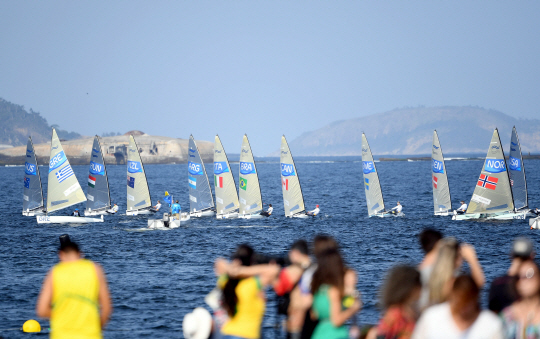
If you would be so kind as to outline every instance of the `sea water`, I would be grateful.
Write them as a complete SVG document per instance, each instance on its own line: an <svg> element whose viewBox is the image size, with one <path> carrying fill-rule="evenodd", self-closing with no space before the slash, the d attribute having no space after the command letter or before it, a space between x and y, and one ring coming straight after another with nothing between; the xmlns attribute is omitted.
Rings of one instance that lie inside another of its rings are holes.
<svg viewBox="0 0 540 339"><path fill-rule="evenodd" d="M321 211L319 217L307 219L284 218L279 159L261 158L257 165L263 201L274 205L274 213L270 218L251 220L217 220L213 218L193 218L188 226L167 230L147 230L147 216L125 217L126 197L126 166L107 166L112 200L119 204L119 215L105 217L105 222L78 226L37 224L35 218L21 216L24 167L0 167L1 186L0 207L0 337L9 338L27 337L18 331L1 331L5 329L21 327L25 320L35 318L36 301L43 279L48 271L57 261L58 236L68 232L81 246L85 257L100 263L106 272L115 310L105 332L105 338L162 338L181 337L182 317L196 307L205 306L204 297L215 285L213 262L218 257L228 257L239 243L250 243L258 252L275 256L285 255L288 247L297 239L311 240L315 234L324 233L337 237L348 266L355 269L359 276L358 288L361 292L364 305L357 320L361 323L376 323L379 316L377 301L378 292L388 269L398 263L417 265L423 256L416 237L423 228L432 227L475 246L489 285L493 278L504 273L508 266L512 239L518 236L529 236L537 242L540 238L540 232L529 230L527 221L452 221L450 217L433 217L431 161L408 161L378 162L377 167L387 208L401 201L405 218L367 218L361 159L354 157L326 158L298 158L296 164L308 210L319 204ZM187 164L170 165L146 165L145 169L154 205L167 191L178 199L184 212L189 208ZM454 209L459 206L459 200L469 201L483 165L483 160L446 161ZM539 172L540 160L525 160L531 207L540 205ZM273 328L277 322L275 295L269 291L266 314L263 325L263 338L275 338L278 332ZM74 166L74 170L85 192L89 166ZM46 167L40 167L45 191L47 186ZM231 168L238 183L238 163L232 163ZM48 320L38 319L43 326L48 328ZM72 208L84 209L84 203ZM71 213L70 208L59 213ZM206 171L212 173L211 164Z"/></svg>

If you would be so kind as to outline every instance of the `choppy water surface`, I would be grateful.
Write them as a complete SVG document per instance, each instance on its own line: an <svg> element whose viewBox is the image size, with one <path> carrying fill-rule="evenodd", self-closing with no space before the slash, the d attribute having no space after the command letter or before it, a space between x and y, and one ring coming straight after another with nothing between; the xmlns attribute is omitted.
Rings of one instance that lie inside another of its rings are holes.
<svg viewBox="0 0 540 339"><path fill-rule="evenodd" d="M204 306L203 297L214 287L213 262L217 256L228 256L238 243L249 242L257 251L272 255L282 255L296 238L312 239L316 233L328 233L339 239L347 264L359 272L359 289L363 295L364 306L359 318L362 323L375 323L379 317L376 302L377 292L387 269L396 263L418 263L422 256L416 236L424 227L435 227L447 235L452 235L475 246L489 282L507 269L511 239L522 234L540 240L539 232L530 231L526 221L474 222L464 221L456 222L447 217L432 217L431 163L427 161L411 162L381 162L377 164L386 204L392 207L398 199L403 203L406 218L367 218L360 158L299 158L296 165L301 181L307 208L312 209L316 203L321 205L321 217L304 220L284 218L278 159L257 163L264 202L274 204L274 215L270 218L253 221L239 220L192 219L190 226L164 231L145 231L146 217L109 216L105 222L74 227L67 225L37 225L35 218L21 216L23 167L0 168L1 183L0 214L0 329L20 327L26 319L36 318L34 308L43 277L57 261L56 250L59 234L68 233L80 243L86 257L102 264L107 274L114 304L114 313L105 333L105 338L160 338L181 337L181 324L184 314L198 306ZM188 206L187 165L145 165L153 201L161 199L165 190L171 192L184 208ZM453 202L456 208L460 199L469 201L483 163L479 160L451 161L446 162ZM108 171L112 198L119 204L120 212L126 209L125 166L109 166ZM525 160L531 205L536 207L540 200L538 160ZM270 292L263 332L265 338L274 338L275 310L273 296ZM81 184L86 184L87 166L73 166ZM26 337L21 332L0 332L2 337ZM41 167L42 178L46 189L45 167ZM237 178L238 164L234 162L231 166Z"/></svg>

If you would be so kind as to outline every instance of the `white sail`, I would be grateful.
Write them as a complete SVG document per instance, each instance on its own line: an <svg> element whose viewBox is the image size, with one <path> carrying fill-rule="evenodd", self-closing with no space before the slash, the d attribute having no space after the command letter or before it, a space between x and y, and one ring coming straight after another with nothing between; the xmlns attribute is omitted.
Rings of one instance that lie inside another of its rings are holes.
<svg viewBox="0 0 540 339"><path fill-rule="evenodd" d="M362 160L364 183L368 213L371 216L381 213L385 211L385 207L381 188L378 175L371 150L366 137L364 133L362 133Z"/></svg>
<svg viewBox="0 0 540 339"><path fill-rule="evenodd" d="M134 211L144 209L150 207L152 204L149 189L143 164L134 137L130 134L127 156L127 211Z"/></svg>
<svg viewBox="0 0 540 339"><path fill-rule="evenodd" d="M281 139L280 157L282 192L283 194L285 217L292 217L297 214L304 213L305 211L304 200L300 184L299 178L297 173L292 155L285 137L284 134Z"/></svg>
<svg viewBox="0 0 540 339"><path fill-rule="evenodd" d="M190 208L190 212L194 213L202 211L211 211L214 207L214 203L208 178L202 158L201 158L199 150L192 135L190 135L189 144L188 179Z"/></svg>
<svg viewBox="0 0 540 339"><path fill-rule="evenodd" d="M497 213L513 211L514 207L511 187L503 150L500 140L499 134L496 128L493 133L484 164L469 205L466 214L489 213Z"/></svg>
<svg viewBox="0 0 540 339"><path fill-rule="evenodd" d="M214 184L215 192L216 208L218 215L228 214L237 211L239 207L239 203L235 183L225 151L218 135L215 136L214 153Z"/></svg>
<svg viewBox="0 0 540 339"><path fill-rule="evenodd" d="M88 183L87 196L86 211L105 210L111 208L110 194L107 173L105 164L98 136L96 134L93 144L91 154L89 169Z"/></svg>
<svg viewBox="0 0 540 339"><path fill-rule="evenodd" d="M449 187L443 154L436 130L433 133L432 156L432 186L433 190L434 212L436 214L444 214L451 210L451 200Z"/></svg>
<svg viewBox="0 0 540 339"><path fill-rule="evenodd" d="M262 200L258 176L254 159L247 135L244 135L241 148L239 172L239 200L240 204L239 211L240 215L249 214L259 214L262 210Z"/></svg>
<svg viewBox="0 0 540 339"><path fill-rule="evenodd" d="M53 127L51 145L47 194L47 212L51 212L65 208L86 201L84 193L62 148L60 141L54 128Z"/></svg>
<svg viewBox="0 0 540 339"><path fill-rule="evenodd" d="M515 208L519 210L520 209L528 208L528 197L526 180L525 171L521 149L519 140L515 126L514 125L512 132L510 149L509 160L509 171Z"/></svg>
<svg viewBox="0 0 540 339"><path fill-rule="evenodd" d="M42 187L39 169L31 137L29 137L27 145L25 165L24 187L23 194L23 212L28 212L34 210L42 209L44 206Z"/></svg>

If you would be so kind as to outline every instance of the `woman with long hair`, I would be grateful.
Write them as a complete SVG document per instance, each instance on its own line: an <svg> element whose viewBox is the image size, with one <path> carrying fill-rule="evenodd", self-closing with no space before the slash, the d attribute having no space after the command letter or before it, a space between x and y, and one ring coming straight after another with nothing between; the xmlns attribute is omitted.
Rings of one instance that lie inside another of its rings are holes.
<svg viewBox="0 0 540 339"><path fill-rule="evenodd" d="M329 249L318 257L318 266L313 276L312 282L313 302L312 310L315 316L319 321L312 335L312 339L341 339L348 338L348 332L344 324L351 317L360 310L361 304L358 296L354 296L353 300L348 308L343 308L343 301L346 296L345 285L345 280L346 270L340 253L335 249Z"/></svg>
<svg viewBox="0 0 540 339"><path fill-rule="evenodd" d="M422 287L421 283L420 274L414 267L406 266L395 266L389 273L381 290L380 298L380 302L385 311L383 318L381 319L377 328L377 339L407 339L411 337L415 324L417 316L415 309Z"/></svg>
<svg viewBox="0 0 540 339"><path fill-rule="evenodd" d="M540 338L540 270L537 264L532 260L526 260L521 265L518 271L518 279L516 283L516 289L519 296L519 300L513 303L501 312L505 333L505 338L512 339L519 339Z"/></svg>
<svg viewBox="0 0 540 339"><path fill-rule="evenodd" d="M264 292L264 288L271 284L276 278L279 273L279 267L274 264L254 265L255 252L249 245L241 244L232 257L232 262L230 263L222 259L218 259L215 266L216 272L220 277L218 283L222 288L222 303L229 316L229 320L225 323L221 329L222 339L258 339L261 335L261 326L266 304Z"/></svg>

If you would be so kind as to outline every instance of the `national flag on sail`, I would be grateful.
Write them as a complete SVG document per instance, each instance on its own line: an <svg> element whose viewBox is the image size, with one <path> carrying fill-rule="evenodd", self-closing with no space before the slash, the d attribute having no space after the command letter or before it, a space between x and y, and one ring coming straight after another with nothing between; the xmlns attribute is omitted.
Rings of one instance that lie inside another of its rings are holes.
<svg viewBox="0 0 540 339"><path fill-rule="evenodd" d="M223 188L223 177L217 176L215 176L215 187Z"/></svg>
<svg viewBox="0 0 540 339"><path fill-rule="evenodd" d="M481 174L479 179L477 183L477 187L478 186L486 188L493 190L495 190L498 182L498 178L490 176L483 174Z"/></svg>
<svg viewBox="0 0 540 339"><path fill-rule="evenodd" d="M133 177L128 176L127 181L127 185L132 188L134 188L135 184L135 178Z"/></svg>
<svg viewBox="0 0 540 339"><path fill-rule="evenodd" d="M27 188L31 188L29 187L30 185L30 178L26 177L24 179L24 187Z"/></svg>
<svg viewBox="0 0 540 339"><path fill-rule="evenodd" d="M90 175L89 174L88 181L88 186L94 188L95 188L96 180L96 178Z"/></svg>
<svg viewBox="0 0 540 339"><path fill-rule="evenodd" d="M369 178L365 178L364 181L365 179L365 186L366 190L369 190Z"/></svg>
<svg viewBox="0 0 540 339"><path fill-rule="evenodd" d="M247 189L247 184L248 180L244 178L241 177L239 181L239 185L240 189L245 190Z"/></svg>
<svg viewBox="0 0 540 339"><path fill-rule="evenodd" d="M436 190L437 188L438 178L435 176L433 176L433 182L432 180L433 184L433 186Z"/></svg>
<svg viewBox="0 0 540 339"><path fill-rule="evenodd" d="M61 169L57 172L55 174L59 183L63 182L65 180L71 176L75 174L74 173L71 167L71 166L68 165Z"/></svg>
<svg viewBox="0 0 540 339"><path fill-rule="evenodd" d="M284 190L288 191L288 179L282 178L282 186L286 189Z"/></svg>

